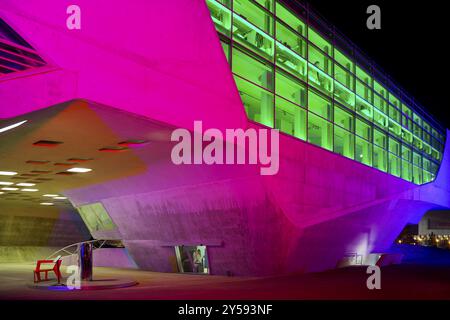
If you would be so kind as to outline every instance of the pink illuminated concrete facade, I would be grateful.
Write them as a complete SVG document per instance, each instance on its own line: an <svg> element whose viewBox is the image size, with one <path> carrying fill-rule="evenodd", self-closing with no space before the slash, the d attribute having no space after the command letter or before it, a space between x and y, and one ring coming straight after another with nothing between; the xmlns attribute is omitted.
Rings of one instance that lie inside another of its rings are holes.
<svg viewBox="0 0 450 320"><path fill-rule="evenodd" d="M177 127L192 130L194 121L202 120L204 128L260 128L248 120L207 7L203 0L136 1L115 6L111 1L78 0L77 4L82 8L82 30L68 30L66 26L66 8L73 2L41 0L20 1L4 0L0 2L0 16L15 30L26 39L48 64L44 67L0 77L0 118L4 124L32 116L40 119L42 128L46 127L49 112L55 120L66 111L78 107L94 117L120 141L136 137L149 139L149 145L128 151L135 162L128 174L109 179L96 179L96 170L82 185L62 187L56 191L68 197L74 208L100 202L118 228L112 237L121 239L138 268L174 273L175 246L207 245L211 274L262 275L295 272L310 272L334 268L346 254L355 253L365 256L387 250L407 223L417 223L428 210L450 209L450 155L447 141L441 168L435 182L420 187L286 135L280 135L280 170L276 176L261 176L258 166L233 165L223 166L175 166L171 160L170 132ZM99 127L87 127L85 132L94 137ZM87 139L71 140L74 150ZM101 238L109 235L91 233L94 237ZM42 136L42 139L59 139L52 136ZM124 168L117 166L115 171L120 172Z"/></svg>

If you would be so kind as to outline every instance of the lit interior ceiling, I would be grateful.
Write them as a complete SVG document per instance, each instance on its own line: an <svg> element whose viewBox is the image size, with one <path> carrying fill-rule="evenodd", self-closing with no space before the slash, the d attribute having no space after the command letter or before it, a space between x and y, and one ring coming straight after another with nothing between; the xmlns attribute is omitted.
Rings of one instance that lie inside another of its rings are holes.
<svg viewBox="0 0 450 320"><path fill-rule="evenodd" d="M146 157L146 163L139 157L139 153L155 152L154 161L158 161L157 148L162 143L169 142L172 129L159 123L112 108L84 101L71 101L12 119L0 120L0 128L13 127L0 133L0 175L0 202L0 206L13 203L32 204L42 206L49 204L65 206L70 205L69 200L64 198L64 191L67 190L105 182L145 172L151 165ZM23 122L19 127L14 125Z"/></svg>

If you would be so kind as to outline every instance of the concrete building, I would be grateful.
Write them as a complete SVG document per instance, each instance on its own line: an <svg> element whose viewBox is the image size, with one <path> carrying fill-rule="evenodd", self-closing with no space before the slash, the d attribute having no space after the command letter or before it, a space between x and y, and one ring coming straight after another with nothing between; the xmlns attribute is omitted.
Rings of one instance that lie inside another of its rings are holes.
<svg viewBox="0 0 450 320"><path fill-rule="evenodd" d="M447 131L407 93L392 82L375 63L366 57L359 49L300 1L188 0L154 1L131 1L115 6L108 1L77 0L81 15L81 29L67 28L69 1L32 0L24 2L6 0L0 1L0 204L0 260L34 259L65 245L94 238L120 240L137 268L165 272L204 272L214 274L255 275L318 271L333 268L347 255L363 256L386 251L407 223L416 223L429 211L450 208L450 158ZM275 128L280 130L278 175L261 176L259 165L175 165L171 158L171 133L179 127L194 131L194 121L202 121L204 129ZM191 270L195 261L194 250L202 257L201 269Z"/></svg>

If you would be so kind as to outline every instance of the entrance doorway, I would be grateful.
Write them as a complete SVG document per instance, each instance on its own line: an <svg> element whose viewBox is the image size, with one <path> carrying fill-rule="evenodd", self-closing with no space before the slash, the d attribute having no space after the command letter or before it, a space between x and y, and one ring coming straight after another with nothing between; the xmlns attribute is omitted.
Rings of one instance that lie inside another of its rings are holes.
<svg viewBox="0 0 450 320"><path fill-rule="evenodd" d="M207 247L202 245L196 246L186 246L183 245L179 246L175 246L178 268L181 273L205 274L209 274L210 270L207 252Z"/></svg>

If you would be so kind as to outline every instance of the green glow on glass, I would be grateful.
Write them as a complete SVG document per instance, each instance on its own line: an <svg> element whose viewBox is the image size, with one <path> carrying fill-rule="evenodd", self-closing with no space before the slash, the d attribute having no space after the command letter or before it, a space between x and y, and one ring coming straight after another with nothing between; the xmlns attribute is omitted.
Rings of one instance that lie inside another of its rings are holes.
<svg viewBox="0 0 450 320"><path fill-rule="evenodd" d="M207 0L213 22L221 37L224 52L231 65L243 104L250 119L321 147L417 184L433 181L439 168L445 136L439 132L405 102L386 88L384 84L377 81L356 61L332 45L331 41L304 23L303 19L276 0L235 1L231 0Z"/></svg>

